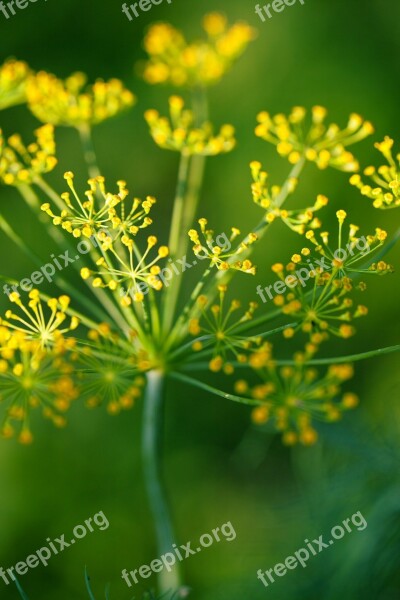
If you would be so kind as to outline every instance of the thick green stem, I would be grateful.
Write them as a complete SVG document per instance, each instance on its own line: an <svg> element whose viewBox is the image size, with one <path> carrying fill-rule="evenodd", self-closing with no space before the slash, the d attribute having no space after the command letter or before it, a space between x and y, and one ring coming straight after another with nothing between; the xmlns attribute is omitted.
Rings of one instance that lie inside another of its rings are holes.
<svg viewBox="0 0 400 600"><path fill-rule="evenodd" d="M157 548L159 556L172 551L174 540L174 534L161 472L162 436L164 396L164 373L154 370L147 373L147 387L144 405L142 443L142 455L146 487L151 511L153 517L157 540ZM159 592L163 594L180 590L181 582L179 565L175 565L170 572L164 569L158 574Z"/></svg>

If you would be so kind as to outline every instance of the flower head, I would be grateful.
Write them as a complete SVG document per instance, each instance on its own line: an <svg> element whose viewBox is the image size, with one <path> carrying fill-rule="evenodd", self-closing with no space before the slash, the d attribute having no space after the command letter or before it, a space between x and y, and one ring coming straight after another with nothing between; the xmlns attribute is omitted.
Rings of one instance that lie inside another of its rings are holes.
<svg viewBox="0 0 400 600"><path fill-rule="evenodd" d="M118 289L121 294L121 305L127 307L133 302L142 302L151 289L159 291L163 286L163 280L159 276L161 272L158 262L168 256L169 251L167 246L159 246L155 254L153 250L159 240L154 236L148 236L146 249L142 254L134 239L130 235L124 234L115 243L109 235L100 233L99 238L102 242L101 247L102 255L96 262L96 268L90 269L85 267L81 269L81 277L86 280L92 277L92 285L96 288L107 288L113 291ZM124 285L125 289L120 288Z"/></svg>
<svg viewBox="0 0 400 600"><path fill-rule="evenodd" d="M66 342L64 338L64 334L74 330L79 326L79 320L74 315L67 325L67 312L70 302L70 298L65 295L56 298L52 298L47 301L47 309L45 309L40 297L39 291L35 289L29 292L29 297L28 308L22 301L20 295L16 292L12 292L9 297L10 301L20 309L20 313L15 313L10 309L5 312L5 319L0 318L0 325L13 331L22 333L26 341L36 344L38 351L46 349L57 349L61 351L65 346ZM49 313L46 317L46 312Z"/></svg>
<svg viewBox="0 0 400 600"><path fill-rule="evenodd" d="M328 197L319 194L314 205L301 209L291 209L281 208L282 192L282 188L277 185L268 186L268 173L262 169L261 163L257 161L253 161L250 166L253 179L252 190L253 201L265 211L265 219L268 223L272 223L275 219L280 218L290 229L302 235L308 227L314 229L321 226L320 220L313 214L328 204ZM297 179L293 178L288 182L288 190L289 194L293 193L297 186Z"/></svg>
<svg viewBox="0 0 400 600"><path fill-rule="evenodd" d="M104 229L116 230L116 234L113 239L117 239L125 234L136 235L140 229L148 227L153 222L148 215L156 199L149 197L144 201L135 198L129 203L127 199L129 194L125 181L117 181L118 193L111 193L107 191L105 184L105 178L101 176L88 180L89 188L85 193L86 199L82 199L77 192L74 183L74 175L71 171L64 173L70 192L63 193L61 197L64 207L59 215L55 215L49 203L44 203L40 208L52 218L54 225L60 226L75 237L89 237L96 235ZM100 236L101 241L106 240L107 234Z"/></svg>
<svg viewBox="0 0 400 600"><path fill-rule="evenodd" d="M328 332L340 337L347 338L355 333L354 327L349 323L354 319L365 315L369 312L364 305L353 306L353 301L349 296L354 286L352 279L356 273L373 274L385 274L392 270L383 260L366 267L365 262L384 242L387 233L377 227L375 234L364 237L357 236L358 227L350 224L346 246L342 233L342 229L346 214L344 210L338 210L337 214L339 229L335 252L331 248L328 232L323 232L317 237L314 231L308 230L305 237L312 243L319 257L313 256L309 247L303 247L301 252L293 255L290 262L285 266L280 263L273 265L272 270L282 282L283 289L274 299L274 303L279 306L284 314L289 315L298 321L297 328L289 328L284 331L284 337L292 337L296 330L301 330L309 334L312 341L325 339ZM357 287L361 290L366 288L362 281ZM305 292L309 281L311 290Z"/></svg>
<svg viewBox="0 0 400 600"><path fill-rule="evenodd" d="M57 79L54 75L44 72L40 72L30 78L27 87L27 95L29 108L38 119L45 123L50 123L54 125L70 126L78 128L97 124L120 113L134 104L135 96L123 86L120 80L112 79L107 82L100 80L91 85L86 87L87 79L86 75L82 73L74 73L65 80Z"/></svg>
<svg viewBox="0 0 400 600"><path fill-rule="evenodd" d="M198 351L213 345L213 357L209 364L211 370L216 372L222 369L228 374L234 371L229 362L229 357L242 363L246 362L249 350L260 344L261 339L255 336L242 335L237 331L239 326L253 318L253 314L257 307L257 303L251 302L245 312L234 320L233 316L241 307L239 300L233 300L227 308L225 298L227 290L227 285L218 285L219 303L209 305L207 296L202 295L197 298L197 305L201 313L201 318L192 318L189 323L189 332L193 335L200 338L193 343L193 350Z"/></svg>
<svg viewBox="0 0 400 600"><path fill-rule="evenodd" d="M255 30L245 23L239 23L229 26L225 17L219 13L212 13L205 16L202 25L208 37L204 40L188 43L181 32L168 23L158 23L150 27L144 41L144 47L149 56L148 60L144 65L143 75L146 81L151 84L170 83L175 86L182 87L208 86L217 83L243 53L249 44L255 37Z"/></svg>
<svg viewBox="0 0 400 600"><path fill-rule="evenodd" d="M259 401L260 405L252 411L253 422L258 425L269 423L277 430L283 434L283 442L289 446L299 442L304 445L312 445L317 441L318 435L313 425L313 420L332 422L339 420L343 412L358 405L358 399L354 394L348 393L341 395L340 385L354 375L352 365L345 364L331 365L323 377L320 377L318 371L306 363L310 355L296 356L293 366L278 366L272 355L272 348L270 344L266 344L250 356L250 364L261 381L252 387L243 379L236 382L235 391Z"/></svg>
<svg viewBox="0 0 400 600"><path fill-rule="evenodd" d="M214 155L231 151L235 147L234 128L230 125L223 125L218 134L214 135L211 123L205 123L199 127L194 126L194 115L192 111L185 109L183 99L177 96L169 98L170 114L170 119L160 116L156 110L146 110L145 117L150 129L151 134L156 144L162 148L180 152L187 155L201 155L205 156Z"/></svg>
<svg viewBox="0 0 400 600"><path fill-rule="evenodd" d="M209 259L211 267L215 266L218 270L225 271L231 269L255 275L256 269L252 262L248 259L240 260L240 256L248 251L249 246L256 242L258 238L256 234L251 234L242 242L232 250L232 243L240 234L240 230L235 227L231 228L231 233L229 238L225 234L221 234L214 239L214 231L207 228L208 222L205 218L199 219L200 229L200 233L195 229L189 230L188 235L193 244L193 253L201 260ZM218 242L219 237L223 237L223 244ZM233 260L238 257L239 260Z"/></svg>
<svg viewBox="0 0 400 600"><path fill-rule="evenodd" d="M79 392L73 378L73 365L71 356L60 355L55 349L38 352L36 342L27 340L21 332L12 332L9 327L0 325L0 410L4 409L4 414L0 428L0 434L6 438L11 438L17 435L20 442L26 444L32 443L33 437L31 430L32 413L36 410L41 410L43 416L51 420L56 427L64 427L66 423L65 415L73 401L79 397Z"/></svg>
<svg viewBox="0 0 400 600"><path fill-rule="evenodd" d="M18 104L25 102L26 98L26 81L30 74L30 70L28 66L25 62L12 59L8 59L4 64L0 66L0 110Z"/></svg>
<svg viewBox="0 0 400 600"><path fill-rule="evenodd" d="M57 163L55 152L54 129L52 125L44 125L35 131L36 142L30 144L26 147L18 134L13 134L6 142L0 129L0 181L7 185L14 185L29 184L35 181L37 177L54 169Z"/></svg>
<svg viewBox="0 0 400 600"><path fill-rule="evenodd" d="M388 163L375 168L374 166L369 166L364 169L364 175L371 179L372 185L364 183L364 182L359 174L354 174L350 179L350 183L359 189L361 194L373 200L373 207L381 209L388 209L400 206L400 153L394 159L392 149L395 141L387 135L381 143L374 143L376 147Z"/></svg>
<svg viewBox="0 0 400 600"><path fill-rule="evenodd" d="M327 113L326 109L320 106L313 106L311 113L311 125L306 124L307 110L302 107L294 107L290 115L278 114L272 117L266 112L260 112L257 118L258 122L255 132L257 136L275 145L279 155L287 157L290 163L295 164L303 157L308 160L315 163L321 170L330 166L345 171L357 171L359 167L358 163L347 147L363 139L374 132L370 122L363 120L358 114L351 114L346 127L341 130L337 124L324 125L324 121Z"/></svg>
<svg viewBox="0 0 400 600"><path fill-rule="evenodd" d="M127 410L133 407L136 400L141 397L145 380L140 374L139 360L132 353L135 344L124 342L116 333L112 332L110 326L106 323L100 323L97 328L88 331L88 341L81 344L78 354L76 367L80 390L80 394L88 408L95 408L105 404L108 413L115 416L122 410Z"/></svg>
<svg viewBox="0 0 400 600"><path fill-rule="evenodd" d="M74 316L67 326L65 313L69 304L69 298L65 296L50 299L45 308L36 289L29 293L30 300L26 308L16 291L10 294L10 300L20 308L19 314L10 310L6 311L5 319L0 319L0 404L6 407L0 433L5 437L13 437L19 428L19 440L23 443L30 443L32 439L30 420L30 412L36 408L41 408L44 417L51 419L56 426L63 427L66 423L64 415L71 403L79 394L72 376L74 370L72 354L76 343L75 338L66 338L65 334L77 328L79 322Z"/></svg>

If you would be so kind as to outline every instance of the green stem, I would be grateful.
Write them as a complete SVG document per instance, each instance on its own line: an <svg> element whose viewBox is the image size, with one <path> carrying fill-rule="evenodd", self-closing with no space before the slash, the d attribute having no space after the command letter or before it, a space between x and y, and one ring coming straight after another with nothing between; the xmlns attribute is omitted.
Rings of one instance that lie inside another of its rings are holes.
<svg viewBox="0 0 400 600"><path fill-rule="evenodd" d="M78 128L78 129L84 153L84 158L88 168L90 178L95 178L100 175L100 171L97 165L97 161L93 143L92 139L90 126L82 126Z"/></svg>
<svg viewBox="0 0 400 600"><path fill-rule="evenodd" d="M164 396L164 373L154 370L147 373L147 385L143 413L142 453L145 481L150 507L154 521L157 540L157 550L159 556L172 551L174 540L174 534L161 473L162 435ZM158 574L159 591L163 594L180 590L181 582L179 565L176 565L170 572L164 569Z"/></svg>
<svg viewBox="0 0 400 600"><path fill-rule="evenodd" d="M176 372L172 372L169 377L171 377L199 388L211 393L232 401L247 405L258 406L262 403L258 400L253 399L239 396L233 394L227 393L195 379L181 373Z"/></svg>
<svg viewBox="0 0 400 600"><path fill-rule="evenodd" d="M315 359L307 361L307 365L320 365L339 364L358 361L367 359L378 356L400 351L400 344L393 346L387 347L369 351L367 352L350 355L330 358ZM292 365L296 364L295 361L287 360L280 360L275 362L280 365Z"/></svg>
<svg viewBox="0 0 400 600"><path fill-rule="evenodd" d="M400 345L392 346L357 354L330 358L314 359L307 361L306 365L309 366L311 365L316 366L335 364L340 364L359 361L400 351ZM209 363L205 362L193 363L186 362L181 368L188 371L209 370ZM274 359L274 363L278 366L294 366L299 365L295 360ZM229 363L235 368L248 368L248 364L236 362Z"/></svg>
<svg viewBox="0 0 400 600"><path fill-rule="evenodd" d="M182 153L180 159L177 188L175 198L171 226L169 240L170 255L175 260L179 255L179 249L182 245L182 238L184 233L182 230L182 223L186 190L190 159L189 155Z"/></svg>

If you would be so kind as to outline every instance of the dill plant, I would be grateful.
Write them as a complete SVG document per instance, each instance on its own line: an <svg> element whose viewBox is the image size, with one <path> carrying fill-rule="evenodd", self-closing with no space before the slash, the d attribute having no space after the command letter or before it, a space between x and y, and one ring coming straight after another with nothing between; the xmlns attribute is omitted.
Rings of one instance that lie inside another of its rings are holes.
<svg viewBox="0 0 400 600"><path fill-rule="evenodd" d="M206 158L233 151L236 132L231 124L214 127L208 117L207 88L218 83L255 37L255 31L243 22L229 26L224 16L214 12L204 18L205 39L189 43L180 31L163 22L149 28L143 43L149 58L140 65L144 79L151 85L168 84L188 91L189 102L176 94L170 98L167 117L150 107L144 115L155 144L180 156L169 240L159 241L151 232L156 198L132 198L126 180L108 183L98 170L92 139L92 128L135 104L135 95L116 79L88 84L85 75L76 72L63 81L46 72L34 73L26 63L9 59L0 69L0 109L22 103L44 124L35 131L35 140L26 144L19 134L0 139L0 182L18 190L37 219L45 214L44 229L62 249L72 249L74 240L94 240L80 273L87 287L86 294L69 283L67 270L56 278L59 291L51 297L33 288L25 299L17 290L8 295L12 306L0 320L0 378L3 438L17 438L23 445L33 442L33 413L38 412L63 428L70 404L83 401L88 408L104 405L110 416L129 409L143 396L142 460L160 555L171 549L174 535L161 477L160 442L166 379L175 379L220 397L250 406L253 423L268 424L282 435L283 443L313 445L318 437L316 421L336 422L359 402L355 393L340 388L353 375L353 361L400 349L392 347L336 358L317 358L317 354L334 337L348 338L356 332L352 321L367 314L366 305L354 305L353 290L365 290L365 277L385 275L393 269L382 258L389 247L385 229L365 232L369 253L358 251L359 227L347 223L347 214L338 206L336 233L322 228L321 214L329 199L318 193L313 205L294 209L289 203L307 166L351 173L351 182L380 209L398 206L398 168L391 154L392 139L376 144L389 165L363 171L375 184L375 188L362 182L357 159L349 148L373 133L373 125L353 112L344 128L327 121L327 109L294 107L289 115L261 112L257 117L256 135L270 144L289 165L287 179L273 184L259 160L250 164L252 182L250 198L260 210L260 221L251 231L243 233L235 224L227 223L229 250L214 244L214 232L207 217L199 214L198 204ZM326 271L312 269L310 291L303 291L300 285L274 300L273 310L261 310L253 300L246 308L229 295L233 275L249 282L257 269L251 258L252 251L277 220L285 224L299 240L299 251L286 263L272 264L272 270L283 280L290 275L296 283L296 267L314 256L324 255L331 267ZM90 175L86 191L75 185L73 172L67 170L57 191L45 179L63 157L55 147L54 130L61 125L77 129ZM184 258L190 247L200 277L190 294L183 288L184 275L174 276L166 287L161 276L170 263ZM159 593L183 592L179 568L159 574ZM1 229L32 258L37 253L19 237L13 225L0 216ZM342 261L333 257L332 250L350 246L352 256ZM293 359L279 359L281 345L292 344ZM219 374L219 388L207 384L206 369ZM11 286L17 282L3 278Z"/></svg>

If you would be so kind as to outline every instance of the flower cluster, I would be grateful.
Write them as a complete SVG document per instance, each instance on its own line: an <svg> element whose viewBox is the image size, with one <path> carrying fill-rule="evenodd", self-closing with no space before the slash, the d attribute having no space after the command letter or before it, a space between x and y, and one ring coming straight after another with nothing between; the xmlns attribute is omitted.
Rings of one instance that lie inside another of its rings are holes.
<svg viewBox="0 0 400 600"><path fill-rule="evenodd" d="M0 181L7 185L14 185L29 184L35 181L38 176L53 170L57 163L55 152L54 129L52 125L44 125L35 131L36 142L30 144L26 147L17 133L5 140L0 129Z"/></svg>
<svg viewBox="0 0 400 600"><path fill-rule="evenodd" d="M8 59L0 68L0 110L24 102L26 97L26 81L30 74L29 66L25 62L12 59Z"/></svg>
<svg viewBox="0 0 400 600"><path fill-rule="evenodd" d="M214 231L207 228L208 222L204 217L198 220L200 227L200 233L196 229L191 229L188 233L190 240L194 245L192 249L195 255L202 260L209 259L211 267L215 266L218 270L225 271L231 269L255 275L256 269L252 262L248 259L240 260L233 260L241 255L240 254L247 252L250 246L256 242L258 238L255 233L249 235L246 240L240 243L237 247L232 250L232 243L240 234L240 230L235 227L231 228L231 234L229 240L226 236L227 245L226 249L218 245L213 245L214 239ZM200 239L200 234L203 239L203 244Z"/></svg>
<svg viewBox="0 0 400 600"><path fill-rule="evenodd" d="M373 126L369 121L365 121L357 114L351 114L346 127L342 130L338 125L333 123L327 126L324 122L328 111L322 106L314 106L311 111L311 124L307 127L306 120L307 112L305 108L297 106L293 108L289 116L278 114L272 117L268 112L262 112L257 116L258 124L255 130L257 136L275 145L280 156L287 157L291 164L296 164L303 158L316 164L321 170L330 166L343 171L357 171L359 167L357 160L346 148L373 133Z"/></svg>
<svg viewBox="0 0 400 600"><path fill-rule="evenodd" d="M96 408L106 403L107 412L112 415L116 415L122 410L127 410L133 407L135 400L141 397L145 380L140 374L140 361L132 352L135 346L133 336L129 343L123 341L117 334L112 332L110 326L106 323L100 323L96 329L88 330L88 342L82 343L79 353L79 366L78 379L80 394L88 408Z"/></svg>
<svg viewBox="0 0 400 600"><path fill-rule="evenodd" d="M292 230L300 234L304 234L307 228L315 229L320 227L322 222L313 214L328 204L328 197L319 194L314 205L301 209L289 209L281 207L282 195L282 187L277 185L268 186L268 173L262 169L261 163L257 161L252 161L250 165L253 182L251 186L253 201L265 211L265 219L268 223L272 223L275 219L279 218ZM287 186L287 193L290 194L294 192L297 186L297 178L290 177L288 181Z"/></svg>
<svg viewBox="0 0 400 600"><path fill-rule="evenodd" d="M115 78L107 82L99 80L92 85L85 87L87 83L87 76L82 73L74 73L64 81L59 79L53 75L43 71L36 74L29 79L27 86L27 98L29 108L38 119L45 123L80 128L90 125L95 125L111 117L132 106L135 101L134 95L124 87L121 81Z"/></svg>
<svg viewBox="0 0 400 600"><path fill-rule="evenodd" d="M258 425L269 423L277 430L283 433L283 442L289 446L299 442L305 445L312 445L317 441L318 435L313 425L313 420L332 422L339 420L343 412L357 406L358 398L352 393L340 393L340 385L353 376L353 367L348 364L335 364L330 366L322 378L316 369L307 365L307 360L311 356L306 352L296 356L292 366L279 366L273 358L271 344L266 343L250 356L250 365L261 381L252 387L245 379L238 380L235 385L235 393L246 395L260 402L259 406L253 409L252 416L253 422Z"/></svg>
<svg viewBox="0 0 400 600"><path fill-rule="evenodd" d="M211 346L213 347L213 357L209 363L210 371L217 372L223 368L226 374L233 374L233 367L229 362L229 357L243 363L247 362L247 355L250 350L261 343L261 338L254 336L242 335L237 331L239 326L252 319L257 306L256 302L250 302L247 310L237 319L233 321L232 317L241 307L241 303L237 300L232 300L227 309L225 298L227 290L227 285L218 285L219 303L210 305L207 295L202 295L197 298L197 304L201 313L201 318L192 318L189 322L189 331L191 335L199 337L193 344L193 350L197 352Z"/></svg>
<svg viewBox="0 0 400 600"><path fill-rule="evenodd" d="M193 111L184 108L184 100L180 97L174 96L169 99L170 119L160 116L156 110L149 110L144 114L150 129L151 134L156 144L162 148L180 152L186 155L198 155L209 156L229 152L235 147L234 128L230 125L222 125L219 134L214 135L212 125L207 122L198 127L194 126L194 116Z"/></svg>
<svg viewBox="0 0 400 600"><path fill-rule="evenodd" d="M18 306L24 316L17 314L10 310L8 310L5 315L6 319L0 319L0 325L16 332L23 332L25 340L36 343L38 351L52 348L63 344L64 340L63 335L68 332L75 330L79 324L77 317L73 316L68 326L60 327L67 318L66 312L70 303L70 298L65 295L55 298L48 299L47 306L50 310L50 315L46 318L39 292L36 289L29 292L29 299L28 308L25 306L17 292L12 292L9 297L10 301Z"/></svg>
<svg viewBox="0 0 400 600"><path fill-rule="evenodd" d="M30 423L30 414L32 409L41 408L44 417L51 419L57 427L63 427L66 423L64 414L79 394L73 379L72 353L75 347L75 339L65 337L66 333L74 330L78 325L77 317L72 317L69 325L65 325L66 313L70 299L66 296L51 299L46 303L50 311L49 316L45 316L46 311L36 289L29 293L30 300L27 309L16 292L10 293L10 301L19 307L21 314L17 314L10 310L6 312L5 319L0 319L0 371L2 382L0 400L5 406L5 414L1 428L1 434L7 438L13 437L19 428L19 441L26 444L33 440Z"/></svg>
<svg viewBox="0 0 400 600"><path fill-rule="evenodd" d="M147 227L153 223L148 215L156 199L149 197L144 201L134 198L129 206L127 200L129 192L124 181L117 181L118 193L114 194L107 191L104 177L100 176L88 180L89 188L85 193L86 200L82 200L76 190L74 183L74 174L70 171L63 174L72 193L72 200L70 192L66 192L61 195L63 206L60 215L55 215L49 203L43 203L41 209L53 219L53 224L61 227L78 239L82 236L89 238L104 229L117 230L115 239L129 234L136 235L139 230ZM100 239L105 245L109 236L104 233Z"/></svg>
<svg viewBox="0 0 400 600"><path fill-rule="evenodd" d="M157 291L161 290L163 286L162 280L157 276L162 272L158 262L168 256L169 250L167 246L159 246L153 258L149 258L151 251L157 244L157 236L148 236L146 248L142 255L132 238L126 234L122 236L119 244L114 243L111 237L106 235L102 244L102 256L96 260L96 269L81 268L81 277L86 280L93 276L92 282L93 288L107 288L111 290L121 290L120 286L125 285L125 292L121 299L121 306L128 306L133 302L142 302L150 288ZM103 239L100 234L99 239Z"/></svg>
<svg viewBox="0 0 400 600"><path fill-rule="evenodd" d="M288 338L293 336L296 330L302 330L312 336L316 333L323 333L325 337L328 332L340 337L347 338L353 335L355 330L349 323L355 318L365 316L368 312L366 307L362 305L353 308L353 300L348 296L354 287L351 277L355 274L385 274L392 270L390 266L382 260L366 267L365 260L382 246L387 235L385 231L377 228L374 235L359 238L356 234L359 228L350 224L346 246L342 236L342 228L346 215L345 211L339 209L337 216L339 223L337 249L333 252L329 244L329 232L322 232L318 241L314 231L308 230L305 237L315 246L315 250L322 258L312 257L310 248L304 247L301 252L292 256L290 262L285 266L279 262L272 266L272 270L290 290L286 295L281 294L274 297L274 303L281 308L283 314L290 315L299 321L297 327L290 327L284 331L284 336ZM307 279L313 280L313 288L308 294L304 290ZM365 290L365 284L361 281L357 286L360 291Z"/></svg>
<svg viewBox="0 0 400 600"><path fill-rule="evenodd" d="M392 153L392 149L394 144L394 140L387 136L382 142L375 143L375 146L387 161L387 164L382 165L377 168L370 166L364 169L364 175L372 179L373 185L365 184L359 174L353 174L349 182L360 190L361 194L373 200L373 207L380 209L388 209L400 206L400 154L397 154L395 160Z"/></svg>
<svg viewBox="0 0 400 600"><path fill-rule="evenodd" d="M225 17L219 13L212 13L205 16L203 23L203 27L207 35L207 39L188 43L182 33L170 24L160 23L151 26L144 40L144 46L149 58L144 67L144 79L151 84L170 83L175 86L208 86L217 83L243 53L249 44L255 37L255 30L245 23L239 23L229 26Z"/></svg>

